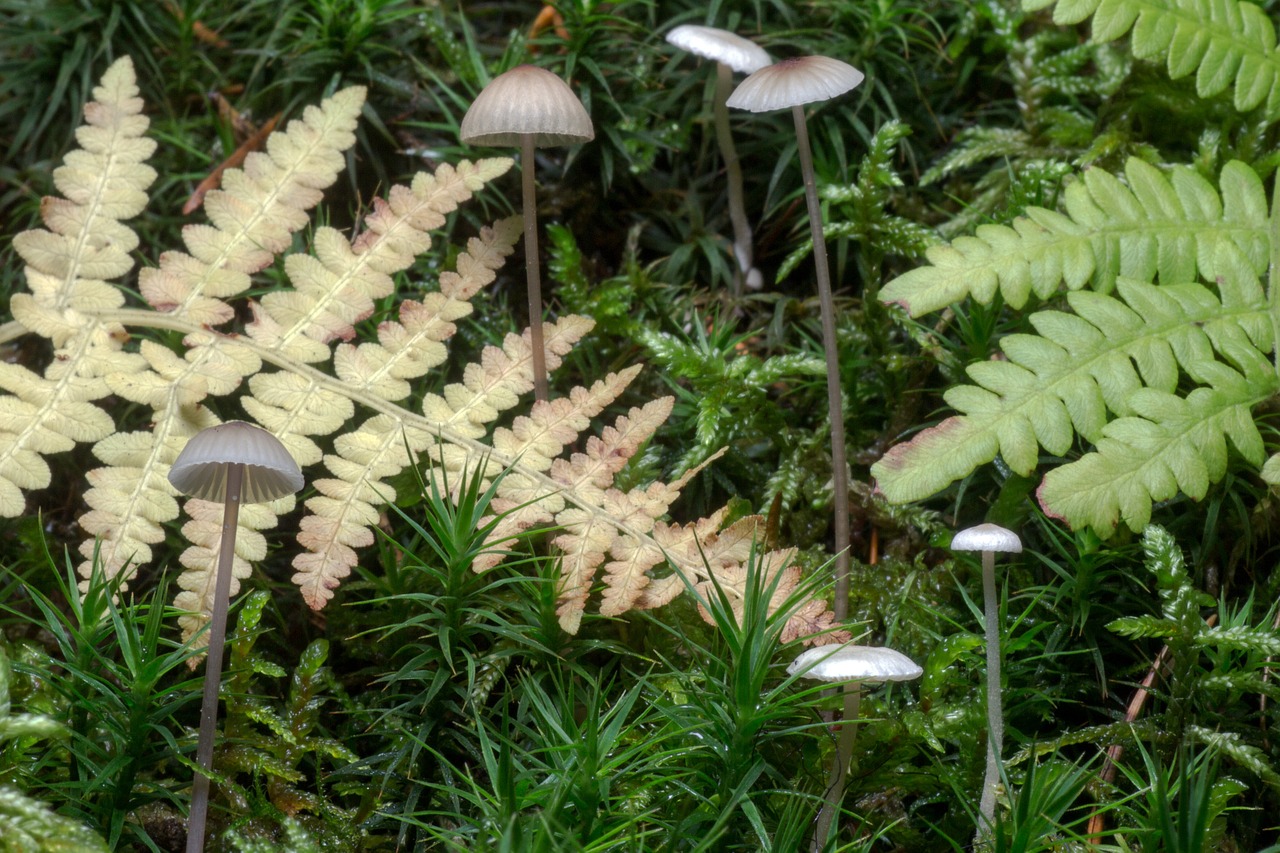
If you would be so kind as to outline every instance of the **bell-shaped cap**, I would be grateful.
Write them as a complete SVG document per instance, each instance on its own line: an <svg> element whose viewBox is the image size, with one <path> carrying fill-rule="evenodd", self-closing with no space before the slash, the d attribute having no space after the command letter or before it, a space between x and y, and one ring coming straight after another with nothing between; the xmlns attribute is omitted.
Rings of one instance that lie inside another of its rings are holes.
<svg viewBox="0 0 1280 853"><path fill-rule="evenodd" d="M958 532L953 538L950 546L952 550L959 551L1020 553L1023 549L1020 538L1012 531L991 523L984 523Z"/></svg>
<svg viewBox="0 0 1280 853"><path fill-rule="evenodd" d="M680 49L725 65L737 72L749 74L771 64L772 60L768 53L757 44L732 32L708 26L686 24L675 27L665 37L667 42Z"/></svg>
<svg viewBox="0 0 1280 853"><path fill-rule="evenodd" d="M179 491L192 497L224 503L229 464L242 463L245 467L240 503L256 503L269 501L297 492L305 483L298 465L281 442L269 432L259 427L240 421L232 421L204 429L189 440L170 469L168 480Z"/></svg>
<svg viewBox="0 0 1280 853"><path fill-rule="evenodd" d="M595 137L592 122L581 102L564 81L550 71L531 65L520 65L496 77L480 92L462 120L459 136L462 142L478 145L501 147L519 147L525 135L532 135L536 147L571 145L590 141Z"/></svg>
<svg viewBox="0 0 1280 853"><path fill-rule="evenodd" d="M828 682L877 682L914 680L923 674L922 668L900 652L890 648L842 644L830 644L809 649L798 656L788 667L788 672Z"/></svg>
<svg viewBox="0 0 1280 853"><path fill-rule="evenodd" d="M784 59L755 71L738 85L726 102L729 107L755 112L777 110L830 99L854 89L865 79L863 73L843 61L823 56L807 56Z"/></svg>

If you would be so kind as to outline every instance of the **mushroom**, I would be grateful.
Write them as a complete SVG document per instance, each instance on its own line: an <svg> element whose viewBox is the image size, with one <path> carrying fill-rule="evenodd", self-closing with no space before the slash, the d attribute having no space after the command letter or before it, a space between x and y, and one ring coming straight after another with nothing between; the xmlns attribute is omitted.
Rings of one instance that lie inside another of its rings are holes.
<svg viewBox="0 0 1280 853"><path fill-rule="evenodd" d="M788 673L832 683L842 683L844 687L843 722L835 760L830 774L824 805L818 817L812 848L815 852L825 849L828 832L843 799L845 782L854 747L862 684L914 680L922 675L923 669L906 656L891 648L841 644L830 644L809 649L798 656L788 667Z"/></svg>
<svg viewBox="0 0 1280 853"><path fill-rule="evenodd" d="M685 24L675 27L666 36L666 41L680 49L717 63L717 76L713 104L713 114L717 139L727 172L729 213L734 232L734 252L737 265L733 281L734 296L741 296L743 281L754 290L762 285L762 274L753 265L752 231L745 210L741 165L732 139L726 102L732 83L732 72L752 73L770 64L773 60L764 49L749 40L728 31L711 27Z"/></svg>
<svg viewBox="0 0 1280 853"><path fill-rule="evenodd" d="M535 147L565 146L591 141L594 137L593 125L583 105L564 82L550 71L531 65L520 65L496 77L480 92L462 120L459 135L462 142L485 146L517 146L521 148L523 212L526 271L535 398L544 401L549 396L543 339L535 182Z"/></svg>
<svg viewBox="0 0 1280 853"><path fill-rule="evenodd" d="M994 560L995 552L1018 553L1022 552L1022 544L1018 536L1011 531L991 523L985 523L961 531L953 537L950 548L954 551L982 552L985 635L987 658L987 709L989 733L986 766L979 810L983 825L979 827L979 835L986 834L994 824L995 799L1003 746L1003 723L1001 687L1000 631L998 621L998 604L995 585Z"/></svg>
<svg viewBox="0 0 1280 853"><path fill-rule="evenodd" d="M755 112L761 112L791 107L808 209L820 299L831 433L835 522L836 580L833 612L837 620L844 620L848 613L850 554L848 479L832 290L807 128L802 106L807 103L830 99L853 89L863 81L865 75L846 63L824 56L807 56L782 60L756 71L743 81L728 100L728 106Z"/></svg>
<svg viewBox="0 0 1280 853"><path fill-rule="evenodd" d="M195 776L188 827L187 853L203 852L218 704L239 508L241 504L270 501L300 490L304 481L298 465L276 437L259 427L236 420L202 430L189 440L170 469L168 480L180 492L199 499L224 503L224 514L215 580L214 605L210 621L197 757L202 772Z"/></svg>

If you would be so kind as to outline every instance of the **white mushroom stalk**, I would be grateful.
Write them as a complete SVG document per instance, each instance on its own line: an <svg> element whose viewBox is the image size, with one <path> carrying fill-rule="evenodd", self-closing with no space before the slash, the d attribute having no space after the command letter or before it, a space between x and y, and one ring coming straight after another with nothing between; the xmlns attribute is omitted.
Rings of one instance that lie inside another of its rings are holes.
<svg viewBox="0 0 1280 853"><path fill-rule="evenodd" d="M914 680L923 674L922 668L900 652L890 648L840 644L830 644L809 649L797 657L788 667L789 673L832 683L843 683L844 702L843 719L836 755L830 773L823 807L818 817L812 844L814 853L825 849L831 826L842 803L849 767L853 758L862 684Z"/></svg>
<svg viewBox="0 0 1280 853"><path fill-rule="evenodd" d="M582 104L565 83L550 71L531 65L520 65L494 78L479 94L463 118L459 134L461 141L471 144L489 146L518 146L521 150L522 186L522 210L524 226L526 271L535 400L547 400L549 394L542 323L543 304L541 294L535 178L535 148L579 144L594 139L593 125Z"/></svg>
<svg viewBox="0 0 1280 853"><path fill-rule="evenodd" d="M732 72L751 74L773 62L766 51L751 41L726 30L698 25L681 25L672 29L665 39L675 47L716 62L717 76L713 104L713 114L717 140L726 169L729 213L734 235L735 274L733 280L733 297L742 296L744 281L748 287L759 288L762 283L762 274L753 265L754 254L752 230L746 214L740 161L733 141L726 102L732 89Z"/></svg>
<svg viewBox="0 0 1280 853"><path fill-rule="evenodd" d="M191 438L171 467L168 480L177 490L192 497L225 504L216 570L214 602L210 619L197 758L201 772L195 775L188 825L187 853L201 853L204 848L213 753L237 528L240 504L270 501L300 490L304 481L298 465L277 438L265 430L246 423L234 421L205 429Z"/></svg>
<svg viewBox="0 0 1280 853"><path fill-rule="evenodd" d="M756 71L743 81L728 100L728 106L755 112L788 108L792 110L809 217L820 302L824 349L826 362L834 493L835 583L833 612L838 621L848 616L850 558L850 528L847 466L832 289L811 153L803 105L832 98L851 90L863 81L865 75L845 62L823 56L808 56L783 60Z"/></svg>
<svg viewBox="0 0 1280 853"><path fill-rule="evenodd" d="M1017 553L1022 552L1022 544L1017 534L994 524L986 523L960 531L953 538L951 545L953 551L982 552L985 636L987 660L987 691L988 740L983 788L981 793L979 837L987 836L994 825L995 801L1003 750L1003 718L1001 688L1001 669L999 607L995 583L994 558L996 552Z"/></svg>

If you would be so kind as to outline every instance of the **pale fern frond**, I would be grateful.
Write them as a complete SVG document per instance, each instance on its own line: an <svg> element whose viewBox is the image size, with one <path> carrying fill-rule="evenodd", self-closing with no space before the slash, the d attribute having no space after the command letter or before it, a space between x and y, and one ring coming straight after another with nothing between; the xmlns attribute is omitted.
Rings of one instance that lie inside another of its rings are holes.
<svg viewBox="0 0 1280 853"><path fill-rule="evenodd" d="M1110 42L1130 32L1133 54L1139 59L1164 60L1170 77L1176 79L1195 73L1196 93L1207 99L1234 86L1234 106L1242 112L1260 107L1268 120L1280 119L1280 63L1275 26L1262 7L1246 0L1023 0L1024 9L1035 10L1054 6L1053 16L1056 24L1077 24L1092 16L1092 39L1095 43Z"/></svg>
<svg viewBox="0 0 1280 853"><path fill-rule="evenodd" d="M31 294L14 294L10 305L16 319L28 329L51 340L56 354L42 377L13 364L0 367L0 387L10 393L0 398L0 516L15 517L25 510L22 490L48 487L51 475L43 455L69 450L76 443L100 440L113 432L112 420L93 403L110 394L103 371L137 364L137 357L121 351L126 336L120 324L100 324L93 319L94 311L123 305L124 295L105 280L127 274L134 265L129 253L138 245L137 234L120 220L139 214L146 204L146 189L157 175L146 163L156 144L143 136L148 126L131 61L122 57L107 70L84 110L85 122L75 133L81 148L70 153L52 175L63 198L44 198L40 209L47 230L31 230L16 235L12 245L25 262Z"/></svg>
<svg viewBox="0 0 1280 853"><path fill-rule="evenodd" d="M507 158L493 158L473 163L464 161L456 167L441 165L434 176L419 174L410 188L394 186L387 201L376 201L373 213L364 220L365 231L352 243L335 229L323 227L316 230L313 255L293 254L286 259L286 270L295 289L269 292L255 308L255 321L246 328L249 335L270 348L306 363L327 360L331 355L329 344L336 340L350 341L355 335L354 324L373 313L373 300L389 295L395 287L391 276L411 266L416 256L431 247L429 230L444 225L445 215L486 183L507 171L513 162Z"/></svg>
<svg viewBox="0 0 1280 853"><path fill-rule="evenodd" d="M138 285L144 297L155 309L184 317L197 325L214 326L231 321L235 311L225 300L243 293L251 284L250 276L274 262L275 256L289 247L293 233L309 225L307 211L322 200L322 191L333 183L346 163L342 153L355 142L354 130L366 93L362 87L352 87L336 93L319 107L307 106L302 119L290 122L286 131L270 135L266 151L249 153L242 169L230 169L222 174L222 188L208 193L203 206L212 224L189 224L182 232L188 253L173 251L162 253L158 266L142 270Z"/></svg>
<svg viewBox="0 0 1280 853"><path fill-rule="evenodd" d="M589 597L603 585L602 613L612 614L669 600L682 576L694 583L721 572L730 579L744 555L740 541L753 522L721 531L724 511L682 526L666 520L667 511L696 470L675 481L620 490L613 479L671 412L669 398L635 407L595 438L590 425L638 375L638 365L519 411L532 386L532 353L527 332L487 348L437 395L416 381L445 364L456 323L472 311L470 299L490 284L521 233L518 219L483 229L439 278L439 291L405 303L364 340L358 324L394 289L392 277L409 269L450 211L512 165L506 158L443 166L377 199L354 240L325 226L314 230L311 253L287 255L283 266L292 286L271 291L257 304L243 297L253 275L286 250L342 164L364 93L342 91L269 140L265 154L252 155L205 204L212 225L189 225L182 234L188 252L166 252L139 280L148 307L128 307L125 290L96 277L128 273L137 238L115 218L139 211L153 173L139 161L151 152L129 63L114 64L87 113L92 123L56 180L70 200L45 200L47 230L18 238L32 293L15 295L7 334L36 333L53 341L56 354L42 376L20 367L0 365L0 504L4 512L21 512L24 491L47 484L50 474L42 457L89 441L102 466L89 472L82 552L124 583L166 537L179 517L179 503L166 475L186 440L236 404L279 437L312 479L294 560L295 578L309 606L324 607L372 539L383 506L397 498L392 479L409 465L424 465L427 479L441 489L478 469L483 485L494 484L492 547L474 566L481 571L499 560L511 537L531 525L555 525L562 554L561 624L576 631ZM217 546L215 506L188 500L179 600L189 637L206 619ZM291 497L266 506L242 509L233 572L240 579L265 552L265 533L295 506ZM551 369L594 327L591 319L568 315L547 326L545 361ZM120 432L96 402L109 394L146 414L148 429ZM791 623L795 636L818 630L831 615L814 600ZM131 338L132 330L164 330L179 346ZM791 578L790 554L768 557ZM254 314L249 324L234 323L244 306Z"/></svg>
<svg viewBox="0 0 1280 853"><path fill-rule="evenodd" d="M974 235L926 250L927 265L911 270L888 283L880 294L883 301L899 304L916 317L969 297L989 304L998 291L1010 307L1021 308L1032 294L1045 300L1065 285L1070 291L1087 287L1102 293L1110 292L1117 277L1173 283L1217 278L1213 262L1220 244L1237 246L1258 275L1267 269L1269 247L1266 196L1259 176L1244 163L1233 161L1222 168L1219 191L1189 166L1174 166L1166 174L1137 158L1128 160L1123 181L1100 168L1088 169L1064 190L1063 214L1034 206L1010 226L984 224Z"/></svg>
<svg viewBox="0 0 1280 853"><path fill-rule="evenodd" d="M1030 316L1038 335L1009 335L1001 341L1008 360L981 362L968 368L977 385L958 386L946 392L947 403L962 412L892 448L872 469L880 489L894 502L930 496L1000 454L1013 471L1029 476L1038 464L1040 448L1055 456L1067 453L1077 435L1096 445L1097 451L1049 473L1038 495L1047 511L1077 525L1089 525L1106 535L1122 519L1136 530L1147 524L1152 500L1164 500L1181 491L1197 499L1226 472L1226 437L1249 463L1263 464L1262 439L1250 414L1251 408L1280 390L1280 382L1267 357L1274 345L1269 302L1248 258L1230 242L1220 244L1211 266L1218 272L1218 294L1199 284L1157 285L1121 278L1117 282L1118 297L1085 291L1067 294L1073 314L1048 310ZM1182 375L1202 385L1184 397L1175 395Z"/></svg>

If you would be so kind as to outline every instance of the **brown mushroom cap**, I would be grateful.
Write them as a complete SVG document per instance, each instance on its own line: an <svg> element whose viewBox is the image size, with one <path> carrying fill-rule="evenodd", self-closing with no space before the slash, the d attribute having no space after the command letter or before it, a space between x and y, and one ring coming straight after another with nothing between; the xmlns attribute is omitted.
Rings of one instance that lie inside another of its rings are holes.
<svg viewBox="0 0 1280 853"><path fill-rule="evenodd" d="M581 102L564 81L550 71L531 65L520 65L496 77L480 92L462 120L459 136L464 143L500 147L520 147L524 135L532 135L536 147L570 145L591 141L594 137L593 125Z"/></svg>
<svg viewBox="0 0 1280 853"><path fill-rule="evenodd" d="M789 108L808 103L827 100L852 90L864 80L864 74L846 62L823 56L806 56L781 60L754 72L737 87L727 101L728 106L753 112L760 112Z"/></svg>
<svg viewBox="0 0 1280 853"><path fill-rule="evenodd" d="M1012 531L991 523L984 523L961 531L954 536L951 543L951 550L962 551L1019 553L1023 550L1020 538Z"/></svg>
<svg viewBox="0 0 1280 853"><path fill-rule="evenodd" d="M749 74L771 64L772 60L768 53L757 44L732 32L713 27L685 24L673 28L665 37L667 42L680 49L725 65L737 72Z"/></svg>
<svg viewBox="0 0 1280 853"><path fill-rule="evenodd" d="M232 421L202 430L190 439L171 467L168 478L171 484L182 493L201 499L218 502L224 502L228 465L238 463L245 465L241 503L256 503L270 501L298 491L302 488L304 481L298 465L280 441L268 431L244 422Z"/></svg>
<svg viewBox="0 0 1280 853"><path fill-rule="evenodd" d="M923 674L922 668L905 655L891 648L841 644L830 644L809 649L798 656L788 667L788 672L792 674L800 673L807 677L829 682L874 682L915 680Z"/></svg>

